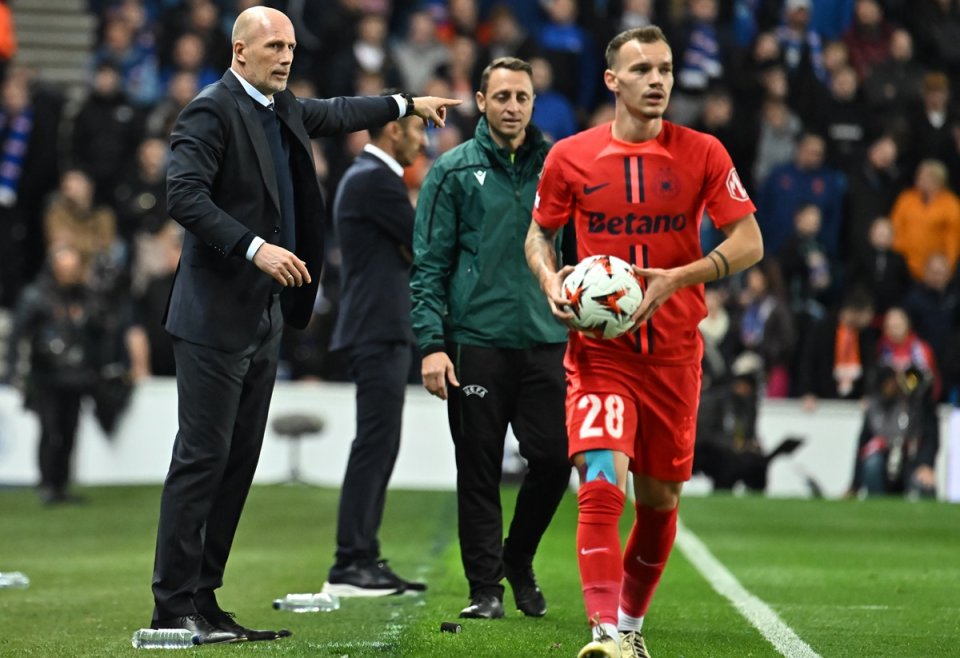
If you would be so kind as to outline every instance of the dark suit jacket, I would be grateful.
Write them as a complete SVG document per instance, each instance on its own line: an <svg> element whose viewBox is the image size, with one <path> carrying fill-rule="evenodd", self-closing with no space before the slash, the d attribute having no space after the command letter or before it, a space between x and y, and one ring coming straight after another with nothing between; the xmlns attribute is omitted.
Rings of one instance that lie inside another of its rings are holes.
<svg viewBox="0 0 960 658"><path fill-rule="evenodd" d="M336 350L362 343L400 341L414 342L410 316L409 271L415 213L403 180L375 155L363 152L346 172L338 187L333 208L333 215L342 254L342 287L341 304L330 348Z"/></svg>
<svg viewBox="0 0 960 658"><path fill-rule="evenodd" d="M235 352L249 345L274 287L274 281L244 257L252 233L272 243L278 243L280 216L279 197L270 149L254 104L232 72L227 71L219 82L205 88L181 113L171 134L172 153L168 171L168 204L170 215L187 229L183 251L166 313L164 326L172 335L194 343ZM286 288L281 296L286 323L302 329L310 320L322 269L324 208L309 142L309 138L350 132L385 123L397 118L398 106L389 96L325 99L296 99L289 90L274 95L275 112L292 134L290 164L295 194L297 253L311 273L312 283L299 288Z"/></svg>

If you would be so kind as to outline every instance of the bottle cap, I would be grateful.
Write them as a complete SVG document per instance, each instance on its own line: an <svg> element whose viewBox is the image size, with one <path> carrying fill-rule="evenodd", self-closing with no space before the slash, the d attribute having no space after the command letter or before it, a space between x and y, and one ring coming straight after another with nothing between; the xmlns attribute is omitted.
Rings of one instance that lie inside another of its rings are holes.
<svg viewBox="0 0 960 658"><path fill-rule="evenodd" d="M442 622L440 626L441 632L456 633L460 633L462 630L462 625L456 622Z"/></svg>

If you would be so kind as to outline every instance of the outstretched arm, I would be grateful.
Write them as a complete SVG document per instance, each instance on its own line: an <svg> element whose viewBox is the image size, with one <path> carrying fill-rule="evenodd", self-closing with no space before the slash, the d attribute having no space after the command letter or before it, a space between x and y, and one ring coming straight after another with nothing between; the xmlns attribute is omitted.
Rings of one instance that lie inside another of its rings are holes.
<svg viewBox="0 0 960 658"><path fill-rule="evenodd" d="M762 237L755 217L752 213L723 227L726 238L712 251L700 259L679 267L667 269L634 267L634 273L647 279L647 286L643 300L634 315L635 328L649 319L653 314L673 293L682 288L720 279L745 269L759 261L763 255Z"/></svg>

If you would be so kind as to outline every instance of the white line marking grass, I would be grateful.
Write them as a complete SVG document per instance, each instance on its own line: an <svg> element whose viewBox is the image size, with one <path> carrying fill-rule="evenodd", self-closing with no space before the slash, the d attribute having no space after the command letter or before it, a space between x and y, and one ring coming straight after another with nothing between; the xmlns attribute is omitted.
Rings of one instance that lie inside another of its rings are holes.
<svg viewBox="0 0 960 658"><path fill-rule="evenodd" d="M689 530L678 520L676 544L684 555L719 594L729 600L734 606L774 647L781 654L789 658L822 658L792 630L777 614L770 606L744 588L732 573L719 561L693 532Z"/></svg>

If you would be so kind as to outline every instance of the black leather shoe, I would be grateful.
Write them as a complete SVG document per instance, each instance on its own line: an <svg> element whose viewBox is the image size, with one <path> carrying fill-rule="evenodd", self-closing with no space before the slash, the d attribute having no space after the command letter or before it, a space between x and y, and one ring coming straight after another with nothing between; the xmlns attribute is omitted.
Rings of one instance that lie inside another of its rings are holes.
<svg viewBox="0 0 960 658"><path fill-rule="evenodd" d="M385 574L394 579L403 586L403 591L408 592L422 592L427 590L427 584L422 582L410 581L401 577L392 570L388 565L388 561L384 559L377 562L378 568Z"/></svg>
<svg viewBox="0 0 960 658"><path fill-rule="evenodd" d="M242 640L253 641L268 641L293 635L291 631L284 629L278 631L272 630L256 630L245 627L237 622L234 613L224 611L219 609L213 610L206 609L201 613L212 625L221 630L237 634Z"/></svg>
<svg viewBox="0 0 960 658"><path fill-rule="evenodd" d="M151 623L151 629L186 629L200 636L201 644L227 643L240 641L244 639L237 633L221 629L211 624L203 615L197 614L156 620Z"/></svg>
<svg viewBox="0 0 960 658"><path fill-rule="evenodd" d="M525 616L540 617L546 615L547 607L545 599L536 581L532 568L529 566L523 569L515 569L504 563L504 569L505 575L512 588L517 607Z"/></svg>
<svg viewBox="0 0 960 658"><path fill-rule="evenodd" d="M474 596L471 601L471 604L462 610L459 615L460 618L487 619L493 619L505 617L502 602L500 598L493 594L480 593Z"/></svg>

